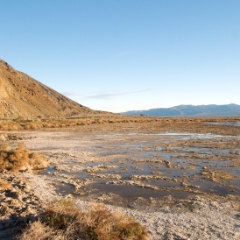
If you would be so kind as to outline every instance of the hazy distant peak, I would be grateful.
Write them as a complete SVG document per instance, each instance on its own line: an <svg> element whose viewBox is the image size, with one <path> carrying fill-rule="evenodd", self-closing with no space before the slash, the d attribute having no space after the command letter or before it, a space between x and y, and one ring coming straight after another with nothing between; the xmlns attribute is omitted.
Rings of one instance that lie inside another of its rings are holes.
<svg viewBox="0 0 240 240"><path fill-rule="evenodd" d="M219 105L214 104L204 105L196 105L198 106L190 105L181 105L168 108L157 108L146 110L136 110L124 112L125 114L132 115L139 115L154 116L158 117L185 116L194 116L198 117L205 116L239 116L240 114L240 105L239 105L232 103L233 104Z"/></svg>

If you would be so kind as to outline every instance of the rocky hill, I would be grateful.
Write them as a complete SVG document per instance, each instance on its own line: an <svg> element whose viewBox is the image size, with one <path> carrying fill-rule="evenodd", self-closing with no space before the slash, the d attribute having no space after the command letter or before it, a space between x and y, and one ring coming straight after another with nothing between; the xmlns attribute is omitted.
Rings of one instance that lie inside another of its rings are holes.
<svg viewBox="0 0 240 240"><path fill-rule="evenodd" d="M202 117L223 116L240 116L240 106L236 104L216 105L213 104L209 105L201 105L197 106L191 105L181 105L169 108L159 108L146 110L142 110L138 111L139 110L125 112L125 114L132 115L141 115L159 117L173 117L190 116Z"/></svg>
<svg viewBox="0 0 240 240"><path fill-rule="evenodd" d="M30 118L43 117L41 118L60 117L70 117L89 114L100 114L105 113L100 111L94 111L73 101L41 83L26 74L23 73L16 70L7 63L0 59L0 119L11 119L19 117Z"/></svg>

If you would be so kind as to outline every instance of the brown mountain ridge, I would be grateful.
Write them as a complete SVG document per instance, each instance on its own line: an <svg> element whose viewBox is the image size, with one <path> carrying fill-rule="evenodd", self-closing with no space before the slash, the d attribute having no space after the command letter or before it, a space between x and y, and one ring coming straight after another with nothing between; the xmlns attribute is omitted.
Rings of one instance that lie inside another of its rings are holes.
<svg viewBox="0 0 240 240"><path fill-rule="evenodd" d="M48 87L24 73L17 71L6 62L0 59L0 118L13 119L19 117L30 118L30 119L38 117L46 118L57 117L70 117L97 114L103 114L106 112L92 110L89 108L79 104L68 98L62 95L56 91Z"/></svg>

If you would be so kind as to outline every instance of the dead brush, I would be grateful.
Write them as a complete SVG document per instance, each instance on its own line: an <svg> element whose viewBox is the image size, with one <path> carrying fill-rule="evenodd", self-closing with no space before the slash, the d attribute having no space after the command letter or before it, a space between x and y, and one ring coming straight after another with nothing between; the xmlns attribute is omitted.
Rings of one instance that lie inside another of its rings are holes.
<svg viewBox="0 0 240 240"><path fill-rule="evenodd" d="M0 171L4 171L5 170L15 172L17 172L21 170L32 169L32 170L45 168L47 166L48 162L47 158L37 153L31 153L29 149L27 149L23 143L20 143L16 149L11 149L6 145L1 145L0 148Z"/></svg>
<svg viewBox="0 0 240 240"><path fill-rule="evenodd" d="M141 240L148 239L147 233L145 228L139 223L129 216L125 216L119 212L112 212L104 207L104 205L98 204L91 207L89 211L86 215L85 220L87 227L88 237L92 240L104 240L102 239L111 240L132 240L136 239Z"/></svg>
<svg viewBox="0 0 240 240"><path fill-rule="evenodd" d="M109 210L102 204L94 204L86 211L79 208L72 201L63 199L63 200L52 202L46 209L43 215L42 222L42 226L45 228L49 228L48 230L52 235L45 238L38 238L48 240L62 239L75 240L79 239L94 240L145 240L149 239L145 228L139 223L129 216L125 216L118 212L113 212ZM23 240L28 240L27 236L34 236L36 235L35 231L40 231L37 229L29 226L18 239Z"/></svg>
<svg viewBox="0 0 240 240"><path fill-rule="evenodd" d="M68 240L60 233L62 232L57 232L57 231L38 220L29 224L29 226L25 229L24 230L22 234L15 237L15 239L22 240Z"/></svg>

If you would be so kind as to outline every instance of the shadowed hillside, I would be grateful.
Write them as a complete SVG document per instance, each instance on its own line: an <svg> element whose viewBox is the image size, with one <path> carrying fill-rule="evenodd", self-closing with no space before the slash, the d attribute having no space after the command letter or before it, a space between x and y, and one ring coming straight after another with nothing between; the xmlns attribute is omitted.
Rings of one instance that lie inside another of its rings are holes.
<svg viewBox="0 0 240 240"><path fill-rule="evenodd" d="M3 60L0 60L0 118L15 118L20 116L26 118L32 118L41 117L45 118L54 117L70 117L88 114L104 114L104 112L98 111L94 111L73 101L41 83L32 78L26 74L23 73L16 70Z"/></svg>

